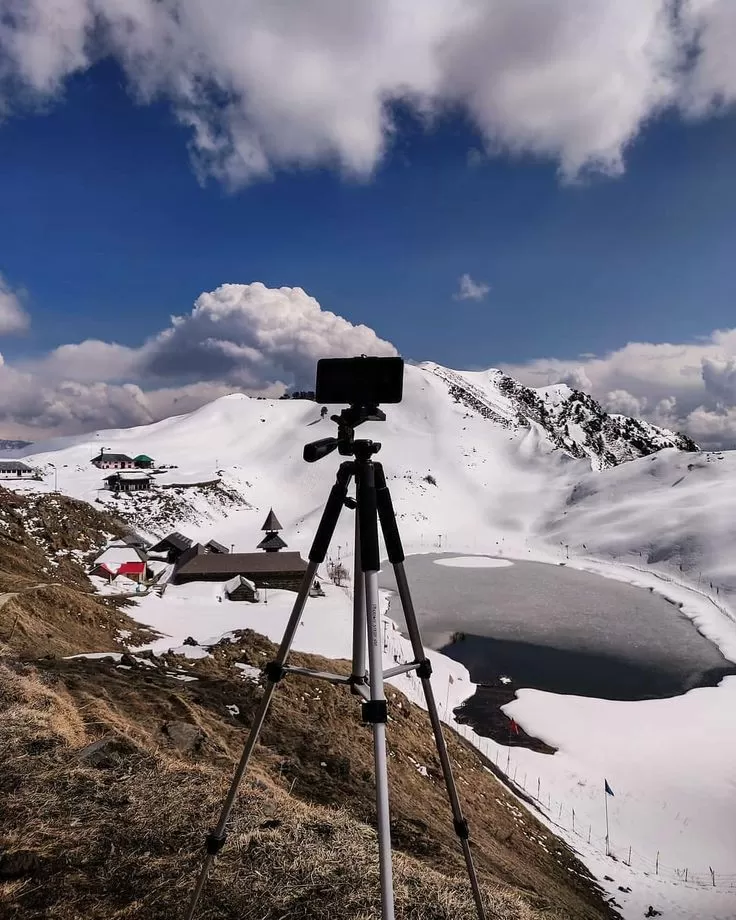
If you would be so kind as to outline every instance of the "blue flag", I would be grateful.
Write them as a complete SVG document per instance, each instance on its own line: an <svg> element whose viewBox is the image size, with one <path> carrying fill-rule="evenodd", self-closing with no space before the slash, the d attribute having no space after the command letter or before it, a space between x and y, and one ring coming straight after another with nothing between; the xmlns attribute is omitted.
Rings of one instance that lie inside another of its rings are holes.
<svg viewBox="0 0 736 920"><path fill-rule="evenodd" d="M604 783L605 793L611 796L614 796L614 793L607 781L608 780L604 779Z"/></svg>

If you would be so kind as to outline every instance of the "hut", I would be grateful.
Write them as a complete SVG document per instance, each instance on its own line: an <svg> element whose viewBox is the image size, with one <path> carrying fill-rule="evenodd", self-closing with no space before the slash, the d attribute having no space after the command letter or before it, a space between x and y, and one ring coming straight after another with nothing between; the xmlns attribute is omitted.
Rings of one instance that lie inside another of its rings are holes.
<svg viewBox="0 0 736 920"><path fill-rule="evenodd" d="M135 467L139 469L152 469L154 465L154 460L145 454L137 455L133 460Z"/></svg>
<svg viewBox="0 0 736 920"><path fill-rule="evenodd" d="M150 574L143 551L137 547L124 544L120 540L108 546L93 562L88 574L105 578L110 582L119 576L123 576L138 582L144 582Z"/></svg>
<svg viewBox="0 0 736 920"><path fill-rule="evenodd" d="M260 597L254 582L239 574L224 584L224 593L228 600L233 601L242 601L254 603L259 601Z"/></svg>
<svg viewBox="0 0 736 920"><path fill-rule="evenodd" d="M107 487L110 491L127 493L148 490L151 488L151 476L143 472L135 472L119 471L104 478Z"/></svg>
<svg viewBox="0 0 736 920"><path fill-rule="evenodd" d="M171 533L149 548L148 553L158 555L164 555L169 563L173 563L177 561L184 551L188 549L192 544L191 539L178 532L171 532Z"/></svg>

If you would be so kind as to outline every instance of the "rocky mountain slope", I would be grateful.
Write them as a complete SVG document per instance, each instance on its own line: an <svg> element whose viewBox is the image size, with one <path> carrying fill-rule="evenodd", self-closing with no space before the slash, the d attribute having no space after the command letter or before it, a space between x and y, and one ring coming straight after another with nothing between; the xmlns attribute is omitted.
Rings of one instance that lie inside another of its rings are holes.
<svg viewBox="0 0 736 920"><path fill-rule="evenodd" d="M658 427L641 420L607 412L591 396L562 384L536 389L527 387L500 371L491 369L483 372L456 372L429 362L421 365L447 383L449 392L454 400L495 423L512 429L527 428L533 423L540 427L553 446L576 458L589 458L593 470L607 469L626 461L649 455L664 448L672 447L689 452L698 451L697 445L686 435Z"/></svg>

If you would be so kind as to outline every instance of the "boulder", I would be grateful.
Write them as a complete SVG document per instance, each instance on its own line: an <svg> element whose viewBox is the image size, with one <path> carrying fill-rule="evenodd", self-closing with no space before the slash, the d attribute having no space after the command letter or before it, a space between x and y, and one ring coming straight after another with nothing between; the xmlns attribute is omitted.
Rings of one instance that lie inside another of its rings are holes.
<svg viewBox="0 0 736 920"><path fill-rule="evenodd" d="M163 725L162 730L172 745L178 750L183 753L194 753L199 751L207 736L199 727L193 724L180 721L170 721Z"/></svg>

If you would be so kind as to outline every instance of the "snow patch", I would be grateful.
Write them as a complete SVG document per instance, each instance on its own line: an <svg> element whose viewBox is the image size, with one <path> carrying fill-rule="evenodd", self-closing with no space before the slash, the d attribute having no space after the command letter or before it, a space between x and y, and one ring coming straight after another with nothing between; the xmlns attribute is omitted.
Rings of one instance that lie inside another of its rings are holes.
<svg viewBox="0 0 736 920"><path fill-rule="evenodd" d="M452 567L469 568L494 568L507 567L514 564L511 560L485 556L458 556L454 557L434 559L434 564Z"/></svg>

